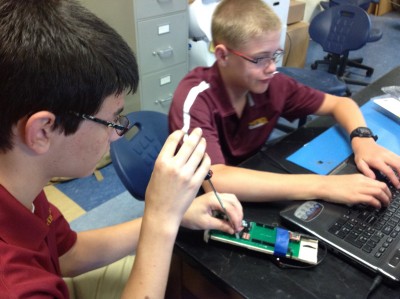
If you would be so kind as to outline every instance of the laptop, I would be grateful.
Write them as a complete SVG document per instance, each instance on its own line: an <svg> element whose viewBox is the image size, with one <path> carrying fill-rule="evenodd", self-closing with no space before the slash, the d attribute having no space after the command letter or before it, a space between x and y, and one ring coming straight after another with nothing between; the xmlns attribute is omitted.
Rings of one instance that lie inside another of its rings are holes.
<svg viewBox="0 0 400 299"><path fill-rule="evenodd" d="M344 256L354 262L375 273L380 274L387 279L396 282L400 282L400 225L399 221L400 217L400 197L397 193L397 197L389 208L376 211L368 207L362 206L356 206L351 208L344 205L335 204L321 201L308 201L295 204L280 212L284 224L297 229L301 229L310 234L316 237L325 244L334 252Z"/></svg>
<svg viewBox="0 0 400 299"><path fill-rule="evenodd" d="M388 183L393 195L393 201L389 207L379 210L363 205L348 206L321 201L308 201L296 203L281 211L280 216L284 224L292 229L300 229L316 237L336 253L345 257L366 269L381 275L390 282L400 282L400 192ZM335 161L336 165L326 174L346 174L358 172L352 154L343 161ZM303 156L315 152L313 146L320 146L317 138L327 139L320 135L309 144L287 160L309 169L308 161L300 161ZM385 139L385 133L382 127L380 134L375 130L382 142L395 152L399 151L400 136L391 136L389 140L382 140L381 136ZM338 144L338 138L342 138L339 132L334 138L331 131L327 133L333 144ZM397 122L396 129L393 133L397 135L400 128ZM368 103L367 108L375 109L372 103ZM387 181L382 175L381 180ZM383 113L376 116L381 118Z"/></svg>

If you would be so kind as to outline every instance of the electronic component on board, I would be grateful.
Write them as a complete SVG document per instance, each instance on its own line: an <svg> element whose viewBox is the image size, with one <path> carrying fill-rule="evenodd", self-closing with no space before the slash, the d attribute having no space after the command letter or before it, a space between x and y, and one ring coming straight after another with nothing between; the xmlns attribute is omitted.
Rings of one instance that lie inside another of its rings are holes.
<svg viewBox="0 0 400 299"><path fill-rule="evenodd" d="M318 240L308 236L295 232L289 231L283 228L255 222L244 220L242 222L243 229L236 237L220 231L214 230L205 231L204 238L206 242L212 240L230 244L265 253L267 254L291 259L314 265L317 264L318 248Z"/></svg>

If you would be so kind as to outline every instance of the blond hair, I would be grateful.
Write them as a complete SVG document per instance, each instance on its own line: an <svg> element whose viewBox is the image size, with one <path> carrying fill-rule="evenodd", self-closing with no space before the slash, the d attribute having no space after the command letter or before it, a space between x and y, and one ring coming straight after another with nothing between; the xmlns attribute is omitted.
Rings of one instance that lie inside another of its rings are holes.
<svg viewBox="0 0 400 299"><path fill-rule="evenodd" d="M233 48L237 48L246 43L250 40L267 32L275 32L281 30L281 22L279 18L271 8L270 6L261 0L222 0L218 5L213 13L211 30L214 46L222 43Z"/></svg>

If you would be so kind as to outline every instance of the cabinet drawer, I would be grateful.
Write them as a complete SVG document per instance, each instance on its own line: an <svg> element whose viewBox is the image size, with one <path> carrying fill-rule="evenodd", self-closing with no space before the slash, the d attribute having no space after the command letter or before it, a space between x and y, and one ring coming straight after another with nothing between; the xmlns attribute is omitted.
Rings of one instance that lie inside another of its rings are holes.
<svg viewBox="0 0 400 299"><path fill-rule="evenodd" d="M178 11L185 10L187 7L187 0L131 0L135 2L134 3L135 14L137 19L139 19L156 16L158 15L172 13Z"/></svg>
<svg viewBox="0 0 400 299"><path fill-rule="evenodd" d="M172 96L178 84L183 77L187 74L188 70L188 66L186 62L185 63L148 75L143 76L141 79L141 110L154 110L166 113L168 113L169 108L172 98Z"/></svg>
<svg viewBox="0 0 400 299"><path fill-rule="evenodd" d="M139 64L142 73L147 73L184 62L188 59L188 36L187 13L180 13L155 19L152 19L138 22L138 48Z"/></svg>

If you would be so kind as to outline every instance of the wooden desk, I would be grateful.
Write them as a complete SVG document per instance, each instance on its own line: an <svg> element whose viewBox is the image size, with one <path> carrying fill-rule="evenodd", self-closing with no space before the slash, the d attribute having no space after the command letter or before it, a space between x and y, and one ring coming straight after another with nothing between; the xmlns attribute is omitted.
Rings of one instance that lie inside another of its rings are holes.
<svg viewBox="0 0 400 299"><path fill-rule="evenodd" d="M183 299L204 298L249 298L253 299L278 298L344 298L365 299L373 279L372 275L328 252L323 262L315 268L307 269L285 269L279 268L271 261L267 255L223 244L208 244L203 241L203 233L199 231L192 231L182 229L179 234L176 243L169 284L167 291L166 298ZM311 122L286 138L280 143L266 151L269 156L284 164L294 172L299 172L304 170L293 168L293 164L286 162L285 158L299 148L305 143L321 133L334 123L330 118L323 117ZM279 211L288 204L283 202L270 203L244 204L244 213L247 220L276 225L281 225ZM380 87L399 84L400 80L400 67L398 67L364 89L353 97L361 105L373 97L382 94ZM243 167L262 170L275 171L282 171L277 164L272 163L265 153L260 152L244 163ZM382 284L370 298L398 298L400 291L400 287Z"/></svg>

